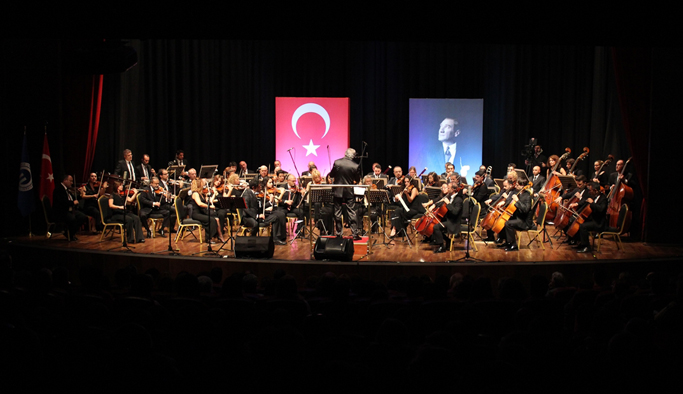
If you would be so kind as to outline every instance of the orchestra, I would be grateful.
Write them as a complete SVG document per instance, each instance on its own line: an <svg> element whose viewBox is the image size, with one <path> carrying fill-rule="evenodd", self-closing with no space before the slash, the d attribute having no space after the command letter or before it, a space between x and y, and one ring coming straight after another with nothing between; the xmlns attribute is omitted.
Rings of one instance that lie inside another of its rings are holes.
<svg viewBox="0 0 683 394"><path fill-rule="evenodd" d="M563 155L549 155L547 159L537 151L528 178L520 179L511 162L500 193L494 195L495 184L489 167L482 165L471 178L472 186L466 187L467 180L456 172L453 163L446 163L445 172L439 176L436 171L417 173L417 166L411 165L406 176L399 165L384 168L378 163L372 163L372 170L360 180L360 168L349 167L349 174L333 171L323 174L311 160L306 171L298 177L283 170L279 160L274 161L272 174L269 165L260 165L256 173L248 169L246 161L231 161L221 174L217 173L210 179L199 179L195 168L183 169L179 179L171 179L168 168L152 168L149 154L144 154L139 164L133 165L133 151L125 149L113 172L91 173L86 183L74 189L72 176L65 177L62 184L65 194L60 191L55 207L63 217L70 215L73 226L83 224L85 215L93 217L98 233L103 227L97 198L108 195L110 209L105 219L123 223L125 217L128 242L145 242L143 228L151 236L148 220L151 216L164 218L160 231L175 232L176 222L174 200L184 188L186 215L201 222L207 232L207 240L224 242L230 226L239 224L251 228L250 235L256 235L260 223L273 224L272 235L277 245L286 245L286 217L293 217L299 226L315 229L318 235L342 234L341 217L351 230L355 240L377 230L380 215L388 211L391 224L387 237L392 239L409 231L409 220L431 215L442 205L448 206L447 214L436 222L426 239L437 246L436 253L445 252L449 247L447 235L458 231L463 199L469 195L481 205L480 224L488 231L486 241L493 241L505 251L516 251L515 232L533 227L539 200L554 206L553 225L567 235L567 243L578 248L578 252L590 251L587 239L589 232L603 228L615 220L619 212L619 203L630 203L633 194L631 185L637 186L632 171L624 171L629 162L618 160L614 172L609 172L612 154L605 160L596 160L590 178L575 166L588 155L588 147L578 159L568 157L571 151L568 147ZM336 186L335 177L349 185L364 184L371 190L379 189L387 193L389 205L369 202L367 193L348 198L349 187L337 204L347 210L343 212L330 204L315 202L310 206L310 185L329 184ZM232 212L220 206L220 197L244 198L246 208L241 211L242 223L231 223ZM182 150L178 150L168 166L187 165ZM443 187L441 196L432 201L426 196L429 189L432 196L436 187ZM362 217L368 214L372 228L364 228ZM76 228L68 230L74 240ZM557 178L569 185L566 189ZM307 218L310 211L315 216Z"/></svg>

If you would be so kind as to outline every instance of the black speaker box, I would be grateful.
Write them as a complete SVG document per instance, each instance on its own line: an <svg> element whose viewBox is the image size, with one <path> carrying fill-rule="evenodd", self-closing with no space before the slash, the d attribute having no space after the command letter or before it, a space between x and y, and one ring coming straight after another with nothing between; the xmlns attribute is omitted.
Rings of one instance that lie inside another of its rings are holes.
<svg viewBox="0 0 683 394"><path fill-rule="evenodd" d="M237 236L235 239L234 249L236 257L244 257L268 259L273 257L274 251L274 243L272 237Z"/></svg>
<svg viewBox="0 0 683 394"><path fill-rule="evenodd" d="M352 261L354 250L354 244L352 238L330 237L319 237L315 243L314 252L314 256L316 260L321 260L326 259L344 261Z"/></svg>

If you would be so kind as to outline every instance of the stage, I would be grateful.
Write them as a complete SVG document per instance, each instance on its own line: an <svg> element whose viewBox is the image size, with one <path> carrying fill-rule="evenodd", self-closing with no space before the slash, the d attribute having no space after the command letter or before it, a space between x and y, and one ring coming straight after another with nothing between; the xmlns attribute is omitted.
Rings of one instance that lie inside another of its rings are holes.
<svg viewBox="0 0 683 394"><path fill-rule="evenodd" d="M534 243L529 246L526 234L522 234L521 251L507 252L490 242L475 241L477 250L470 249L470 259L465 259L467 241L456 242L453 251L439 254L433 252L435 247L421 241L421 235L411 244L399 237L392 241L380 235L372 235L369 255L365 244L356 244L352 262L317 260L313 259L310 238L292 240L290 235L287 245L277 246L271 259L235 258L229 242L223 250L220 243L211 245L213 253L209 253L208 244L199 242L191 236L170 246L178 251L176 256L170 252L168 237L147 238L145 243L129 245L130 251L122 248L120 235L109 236L100 242L100 235L78 234L78 241L70 242L59 232L48 239L44 234L4 239L4 244L14 258L14 264L19 267L23 265L27 268L65 266L75 274L81 266L93 264L99 266L111 278L118 269L133 264L141 273L152 267L173 278L183 270L195 274L208 272L215 267L221 267L225 273L250 272L261 278L271 276L280 269L294 276L301 285L309 277L322 275L330 271L338 275L344 274L384 282L395 276L430 276L445 275L449 277L455 272L476 277L483 276L495 279L506 277L529 278L533 275L548 275L558 270L574 281L587 281L598 267L613 275L626 271L639 276L658 270L674 276L683 271L683 247L679 245L664 245L623 241L623 250L618 250L616 242L609 239L603 241L599 252L579 254L576 249L552 236L552 247L547 241L544 249ZM555 234L551 226L548 233Z"/></svg>

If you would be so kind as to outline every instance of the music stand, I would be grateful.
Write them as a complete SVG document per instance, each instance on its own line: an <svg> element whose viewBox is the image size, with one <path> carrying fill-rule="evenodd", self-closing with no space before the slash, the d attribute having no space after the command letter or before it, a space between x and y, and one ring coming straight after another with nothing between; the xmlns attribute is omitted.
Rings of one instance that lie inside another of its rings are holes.
<svg viewBox="0 0 683 394"><path fill-rule="evenodd" d="M244 174L244 178L247 182L247 183L253 179L257 177L258 174L254 173L249 173L251 174Z"/></svg>
<svg viewBox="0 0 683 394"><path fill-rule="evenodd" d="M434 201L440 197L441 193L441 188L439 187L427 186L426 188L425 186L425 191L427 194L430 200Z"/></svg>
<svg viewBox="0 0 683 394"><path fill-rule="evenodd" d="M309 219L312 215L312 208L315 203L320 203L322 208L322 204L327 203L332 203L333 201L332 187L327 185L321 185L311 184L310 192L309 215ZM311 258L314 258L313 253L313 233L312 228L309 232L309 237L311 252ZM317 221L314 227L317 227L319 221L322 225L325 232L329 231L325 228L322 218Z"/></svg>
<svg viewBox="0 0 683 394"><path fill-rule="evenodd" d="M372 184L376 185L378 189L384 189L386 184L386 179L384 178L372 178Z"/></svg>
<svg viewBox="0 0 683 394"><path fill-rule="evenodd" d="M312 182L312 176L301 176L299 180L299 184L300 188L307 188L307 184L311 182Z"/></svg>
<svg viewBox="0 0 683 394"><path fill-rule="evenodd" d="M518 169L513 170L517 173L518 179L522 179L525 183L528 183L529 179L525 171L526 170Z"/></svg>
<svg viewBox="0 0 683 394"><path fill-rule="evenodd" d="M229 210L231 212L237 212L238 209L243 209L247 208L245 199L241 197L218 197L218 203L221 208ZM236 240L234 236L232 231L230 231L230 236L221 246L215 253L219 253L225 246L228 242L232 242L231 245L231 249L233 252L233 257L236 257L234 249L234 244ZM224 258L226 258L229 256L225 255Z"/></svg>
<svg viewBox="0 0 683 394"><path fill-rule="evenodd" d="M199 172L198 176L199 178L208 179L212 179L214 174L217 171L218 165L202 165Z"/></svg>
<svg viewBox="0 0 683 394"><path fill-rule="evenodd" d="M569 175L559 175L558 177L561 182L563 190L569 190L575 188L577 185L574 177Z"/></svg>
<svg viewBox="0 0 683 394"><path fill-rule="evenodd" d="M385 220L386 220L384 212L385 203L390 203L389 196L389 192L386 190L376 190L369 189L367 192L367 199L369 204L379 204L380 208L377 221L371 224L370 229L370 237L372 234L372 229L376 223L378 226L378 230L384 237L384 241L380 244L388 247L390 243L386 241L386 234L384 228L386 225ZM367 243L370 245L370 238Z"/></svg>

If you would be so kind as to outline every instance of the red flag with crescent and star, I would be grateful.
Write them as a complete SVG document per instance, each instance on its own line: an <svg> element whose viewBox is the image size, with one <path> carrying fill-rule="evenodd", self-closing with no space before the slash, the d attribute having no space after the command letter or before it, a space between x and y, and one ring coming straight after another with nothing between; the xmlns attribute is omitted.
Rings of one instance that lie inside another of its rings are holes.
<svg viewBox="0 0 683 394"><path fill-rule="evenodd" d="M308 163L313 161L324 177L330 170L330 164L335 160L344 156L345 151L349 146L349 98L328 98L276 97L276 147L275 158L281 161L283 169L291 173L295 173L292 157L300 173L308 170Z"/></svg>
<svg viewBox="0 0 683 394"><path fill-rule="evenodd" d="M44 195L48 197L52 204L53 192L55 186L54 181L54 177L51 160L51 157L48 144L47 134L45 132L44 141L41 165L41 174L40 172L41 180L39 193L41 200Z"/></svg>

